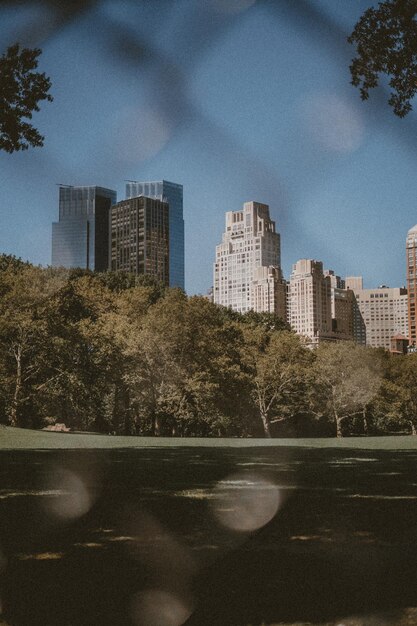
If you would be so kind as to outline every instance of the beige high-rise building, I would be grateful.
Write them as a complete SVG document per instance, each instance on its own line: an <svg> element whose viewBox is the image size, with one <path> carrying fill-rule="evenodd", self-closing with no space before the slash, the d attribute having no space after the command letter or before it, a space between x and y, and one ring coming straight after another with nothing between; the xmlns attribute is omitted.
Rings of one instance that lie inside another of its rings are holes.
<svg viewBox="0 0 417 626"><path fill-rule="evenodd" d="M259 312L268 312L278 314L282 319L286 320L287 316L286 305L286 296L287 288L286 281L284 281L281 268L272 266L262 266L254 269L253 276L250 286L251 300L253 310Z"/></svg>
<svg viewBox="0 0 417 626"><path fill-rule="evenodd" d="M406 242L407 266L408 307L408 313L409 343L412 347L417 345L417 225L416 225L408 231Z"/></svg>
<svg viewBox="0 0 417 626"><path fill-rule="evenodd" d="M346 289L350 289L354 291L357 290L362 290L363 288L363 277L361 276L353 276L349 277L345 277L345 285Z"/></svg>
<svg viewBox="0 0 417 626"><path fill-rule="evenodd" d="M332 310L331 281L329 275L324 275L322 262L309 259L300 259L293 267L290 279L289 296L289 321L291 326L297 334L304 336L309 340L310 345L314 346L323 341L335 339L332 329Z"/></svg>
<svg viewBox="0 0 417 626"><path fill-rule="evenodd" d="M267 311L272 312L285 319L286 314L285 303L285 287L280 266L280 235L276 232L275 223L270 217L268 205L255 202L246 202L242 210L227 212L225 230L222 237L222 243L216 246L216 259L214 265L214 279L213 298L214 302L242 313L252 310L259 312Z"/></svg>
<svg viewBox="0 0 417 626"><path fill-rule="evenodd" d="M364 324L366 329L366 345L378 348L384 348L390 351L391 345L391 339L397 334L408 336L408 302L407 289L403 288L389 288L382 285L379 289L354 289L357 305Z"/></svg>
<svg viewBox="0 0 417 626"><path fill-rule="evenodd" d="M352 291L345 288L345 281L339 276L335 275L334 270L324 270L324 275L329 277L331 288L331 303L332 325L332 330L337 340L354 340L354 295Z"/></svg>
<svg viewBox="0 0 417 626"><path fill-rule="evenodd" d="M364 321L355 296L352 298L353 314L353 337L355 342L362 345L366 345L366 326ZM354 295L356 291L361 291L363 288L363 276L351 276L345 278L345 286L347 290L351 290Z"/></svg>
<svg viewBox="0 0 417 626"><path fill-rule="evenodd" d="M333 330L338 340L339 339L355 341L354 322L355 297L352 290L339 288L334 288L332 291L332 308Z"/></svg>

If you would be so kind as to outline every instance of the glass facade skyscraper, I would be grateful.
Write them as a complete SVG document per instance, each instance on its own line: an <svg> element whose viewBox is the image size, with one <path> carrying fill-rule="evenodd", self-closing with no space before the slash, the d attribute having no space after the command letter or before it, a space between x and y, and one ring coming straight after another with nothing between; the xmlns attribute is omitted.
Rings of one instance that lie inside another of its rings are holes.
<svg viewBox="0 0 417 626"><path fill-rule="evenodd" d="M184 230L183 207L183 186L179 184L163 180L162 181L146 182L128 182L126 185L126 199L142 196L156 199L168 203L169 207L169 283L171 287L179 287L184 290L185 286L184 273Z"/></svg>
<svg viewBox="0 0 417 626"><path fill-rule="evenodd" d="M76 267L98 271L107 271L109 263L109 213L111 205L116 203L117 196L116 191L95 186L60 186L59 191L59 221L52 224L52 265L57 267L76 268Z"/></svg>

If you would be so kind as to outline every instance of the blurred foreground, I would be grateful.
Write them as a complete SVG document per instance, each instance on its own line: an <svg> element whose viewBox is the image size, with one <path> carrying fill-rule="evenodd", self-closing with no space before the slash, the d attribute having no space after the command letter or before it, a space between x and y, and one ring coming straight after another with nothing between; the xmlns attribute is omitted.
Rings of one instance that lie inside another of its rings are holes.
<svg viewBox="0 0 417 626"><path fill-rule="evenodd" d="M0 594L3 623L9 626L90 626L110 624L137 626L221 625L326 624L334 626L374 626L415 624L417 620L417 492L416 472L417 450L364 449L340 447L314 448L276 445L260 446L240 440L232 447L161 447L150 448L1 450L0 454ZM42 434L52 439L67 435Z"/></svg>

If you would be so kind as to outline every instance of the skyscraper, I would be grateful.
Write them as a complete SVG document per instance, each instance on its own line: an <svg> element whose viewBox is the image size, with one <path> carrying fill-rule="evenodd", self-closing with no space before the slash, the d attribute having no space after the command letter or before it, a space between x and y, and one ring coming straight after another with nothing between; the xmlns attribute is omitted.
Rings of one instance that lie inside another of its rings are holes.
<svg viewBox="0 0 417 626"><path fill-rule="evenodd" d="M169 282L170 286L175 287L185 288L184 274L184 230L183 207L183 186L179 184L164 180L151 182L135 182L131 181L126 184L126 197L127 199L143 195L150 198L155 198L169 204Z"/></svg>
<svg viewBox="0 0 417 626"><path fill-rule="evenodd" d="M324 275L322 262L309 259L300 259L293 267L290 279L289 300L289 322L294 331L298 334L307 337L312 347L323 341L336 339L332 331L332 309L331 280L329 275Z"/></svg>
<svg viewBox="0 0 417 626"><path fill-rule="evenodd" d="M109 214L110 206L116 202L116 192L112 190L95 186L59 186L59 221L52 224L52 265L72 268L76 267L98 271L105 271L108 267L109 243Z"/></svg>
<svg viewBox="0 0 417 626"><path fill-rule="evenodd" d="M168 204L157 199L141 196L121 201L111 207L110 218L110 254L109 269L115 271L121 270L138 274L146 274L154 276L167 285L169 284L169 211Z"/></svg>
<svg viewBox="0 0 417 626"><path fill-rule="evenodd" d="M216 246L216 258L214 266L214 285L213 296L214 302L242 313L252 310L259 312L267 311L272 312L285 319L285 286L280 267L280 236L275 230L275 222L270 218L268 205L252 202L246 202L241 211L230 211L226 213L226 226L222 238L222 243Z"/></svg>
<svg viewBox="0 0 417 626"><path fill-rule="evenodd" d="M411 346L417 346L417 326L416 322L417 308L417 225L416 225L408 231L406 242L407 266L408 307L409 342Z"/></svg>

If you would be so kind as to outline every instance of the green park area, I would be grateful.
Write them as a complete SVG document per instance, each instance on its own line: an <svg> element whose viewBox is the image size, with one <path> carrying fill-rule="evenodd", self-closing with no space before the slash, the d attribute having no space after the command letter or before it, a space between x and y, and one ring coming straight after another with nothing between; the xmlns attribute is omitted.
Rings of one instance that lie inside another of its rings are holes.
<svg viewBox="0 0 417 626"><path fill-rule="evenodd" d="M150 438L34 431L0 428L0 558L2 626L93 626L116 625L171 626L248 625L404 626L417 623L417 586L417 439L411 436L310 439L248 439Z"/></svg>

